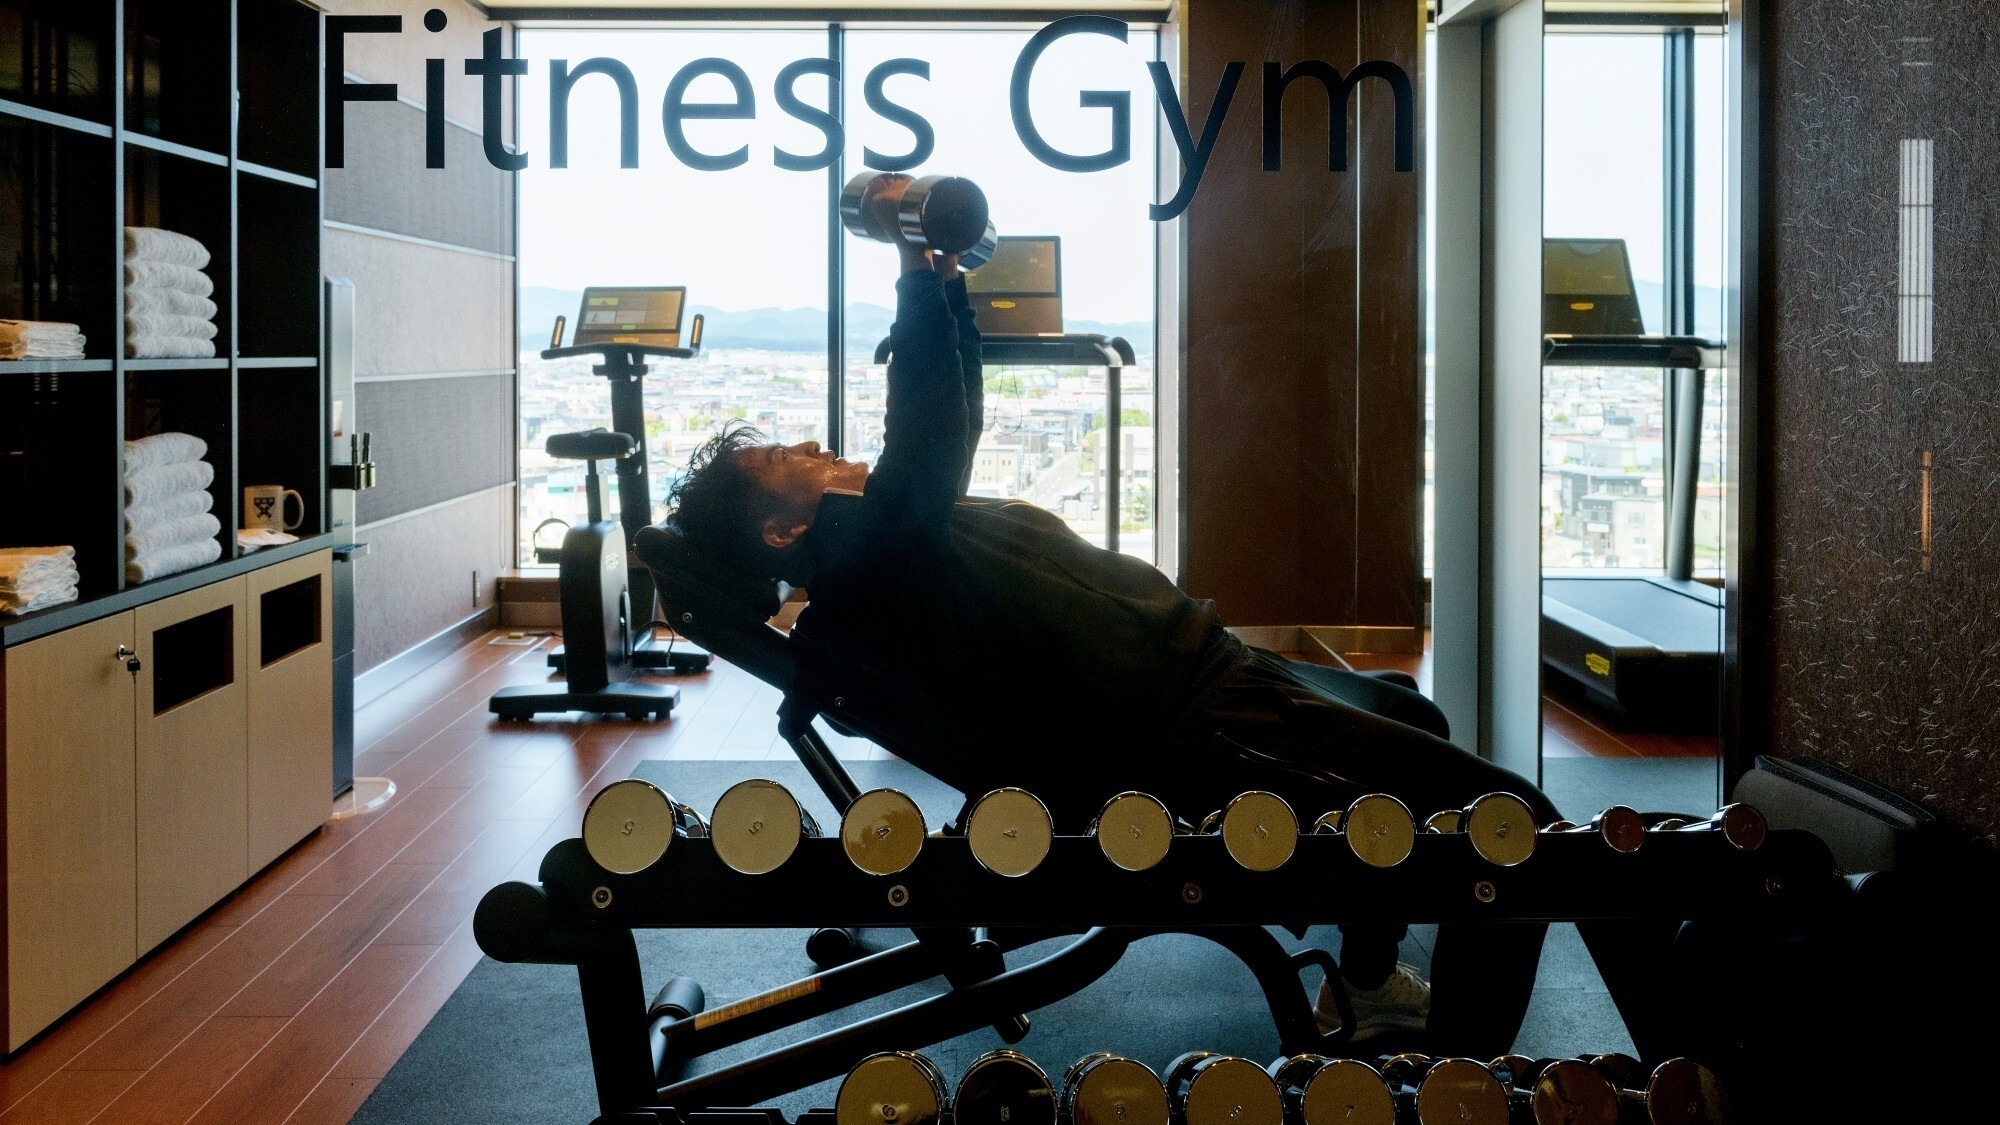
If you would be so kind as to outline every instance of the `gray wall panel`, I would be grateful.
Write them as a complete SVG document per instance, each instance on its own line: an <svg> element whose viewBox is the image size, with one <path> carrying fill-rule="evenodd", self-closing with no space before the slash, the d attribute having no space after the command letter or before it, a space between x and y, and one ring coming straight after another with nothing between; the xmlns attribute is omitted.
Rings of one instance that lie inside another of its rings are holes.
<svg viewBox="0 0 2000 1125"><path fill-rule="evenodd" d="M466 0L318 0L318 5L334 15L401 15L404 30L397 34L356 34L346 38L345 70L365 81L395 83L399 96L423 104L426 94L425 60L432 57L445 59L446 116L479 128L482 122L482 79L465 74L463 61L481 55L483 32L500 27L506 56L514 55L516 34L510 26L492 19ZM519 82L502 83L504 136L512 138L514 91ZM427 32L422 19L431 8L443 9L449 22L444 33Z"/></svg>
<svg viewBox="0 0 2000 1125"><path fill-rule="evenodd" d="M352 104L346 112L344 168L326 170L326 219L501 254L514 253L514 175L494 169L485 159L478 135L450 123L445 128L446 168L430 169L425 166L425 111L400 102Z"/></svg>
<svg viewBox="0 0 2000 1125"><path fill-rule="evenodd" d="M350 103L346 106L347 168L327 171L327 220L388 233L387 238L336 227L325 232L327 272L353 279L357 290L356 372L362 378L409 375L413 379L359 384L356 404L360 423L372 433L380 485L358 497L358 517L371 553L355 564L357 668L372 668L492 604L494 580L511 563L514 521L513 461L515 380L512 374L434 378L446 373L513 370L515 265L492 254L512 254L515 200L513 179L486 164L477 134L448 123L446 170L424 169L424 112L407 103ZM426 32L421 21L432 0L322 0L335 14L401 14L403 32L349 36L344 69L367 81L396 83L401 97L423 103L425 58L446 59L446 117L478 127L480 80L464 75L463 59L479 54L482 32L496 25L465 0L435 0L451 21L443 34Z"/></svg>
<svg viewBox="0 0 2000 1125"><path fill-rule="evenodd" d="M410 517L367 529L358 537L369 544L369 553L355 562L357 671L374 667L493 604L496 576L511 563L511 525L514 501L513 489L499 489Z"/></svg>
<svg viewBox="0 0 2000 1125"><path fill-rule="evenodd" d="M513 473L512 441L515 391L512 375L360 383L357 388L357 411L361 424L373 434L373 456L378 468L378 486L359 494L357 521L363 525L512 481Z"/></svg>
<svg viewBox="0 0 2000 1125"><path fill-rule="evenodd" d="M325 256L329 275L351 277L356 285L356 372L359 377L512 369L515 363L513 324L515 269L513 263L491 257L333 228L326 233Z"/></svg>

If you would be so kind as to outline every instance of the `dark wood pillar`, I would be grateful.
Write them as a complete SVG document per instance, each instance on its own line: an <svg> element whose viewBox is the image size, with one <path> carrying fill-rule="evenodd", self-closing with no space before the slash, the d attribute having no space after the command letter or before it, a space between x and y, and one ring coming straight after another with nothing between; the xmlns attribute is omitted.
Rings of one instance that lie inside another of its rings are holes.
<svg viewBox="0 0 2000 1125"><path fill-rule="evenodd" d="M1320 82L1305 77L1291 83L1283 97L1281 170L1264 170L1265 65L1324 61L1345 76L1364 61L1385 60L1402 69L1412 85L1415 158L1422 159L1422 4L1414 0L1192 0L1185 12L1183 100L1198 138L1229 62L1246 64L1201 185L1185 217L1186 587L1192 595L1216 599L1226 622L1239 626L1352 625L1416 628L1421 625L1422 380L1420 170L1395 171L1396 104L1390 83L1368 77L1354 86L1348 101L1345 172L1328 168L1328 99Z"/></svg>

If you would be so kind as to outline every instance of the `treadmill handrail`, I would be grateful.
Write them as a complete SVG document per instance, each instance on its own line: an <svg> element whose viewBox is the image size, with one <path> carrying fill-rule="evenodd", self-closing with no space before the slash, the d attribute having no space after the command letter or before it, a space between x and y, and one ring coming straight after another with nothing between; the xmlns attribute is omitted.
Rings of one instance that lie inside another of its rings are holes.
<svg viewBox="0 0 2000 1125"><path fill-rule="evenodd" d="M1136 356L1131 344L1122 337L1109 337L1099 334L1028 335L1004 334L984 334L982 338L982 357L985 364L992 366L1044 363L1069 363L1116 368L1136 365ZM886 364L891 356L891 339L886 337L876 346L874 361L877 365Z"/></svg>

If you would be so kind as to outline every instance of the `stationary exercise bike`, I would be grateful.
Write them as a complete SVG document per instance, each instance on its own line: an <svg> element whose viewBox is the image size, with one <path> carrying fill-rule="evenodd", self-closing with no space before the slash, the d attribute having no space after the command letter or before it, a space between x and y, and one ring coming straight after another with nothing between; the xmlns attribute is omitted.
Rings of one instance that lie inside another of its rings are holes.
<svg viewBox="0 0 2000 1125"><path fill-rule="evenodd" d="M490 710L502 719L529 719L541 712L577 711L624 714L636 721L669 714L680 693L674 686L634 682L636 670L661 669L684 674L705 671L710 654L679 637L662 643L653 638L655 596L650 571L634 565L627 552L628 536L650 523L650 493L647 475L641 381L648 370L643 357L691 358L700 351L703 317L695 316L687 346L642 342L649 333L637 332L615 339L561 346L563 319L558 318L551 347L540 353L545 360L596 354L604 359L592 371L610 380L613 428L551 435L544 445L550 457L585 461L587 522L566 529L558 559L558 585L564 646L548 658L550 666L563 672L567 682L504 687L489 699ZM585 294L585 312L591 312L593 301L633 300L662 294L670 295L676 336L681 290L591 290ZM604 481L597 463L613 461L619 484L621 520L604 519ZM538 560L548 555L537 547Z"/></svg>

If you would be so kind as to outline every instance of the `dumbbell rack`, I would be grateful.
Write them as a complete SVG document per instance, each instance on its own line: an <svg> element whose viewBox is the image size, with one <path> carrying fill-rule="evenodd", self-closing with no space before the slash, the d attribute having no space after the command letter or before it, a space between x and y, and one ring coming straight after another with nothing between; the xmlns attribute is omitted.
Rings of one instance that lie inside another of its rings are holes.
<svg viewBox="0 0 2000 1125"><path fill-rule="evenodd" d="M1541 835L1529 860L1506 869L1484 861L1464 835L1420 834L1408 859L1390 869L1368 867L1338 834L1304 835L1287 864L1260 874L1237 865L1218 836L1179 836L1156 868L1135 873L1112 866L1093 837L1057 836L1044 863L1023 877L1005 878L982 869L963 836L930 837L911 866L890 877L865 874L850 863L837 838L807 838L776 872L744 876L725 867L707 838L676 837L661 860L635 875L610 874L593 861L580 838L560 842L545 855L538 884L506 883L487 893L474 918L477 941L495 960L576 965L603 1121L677 1121L676 1112L749 1104L835 1076L877 1049L914 1049L993 1024L1012 1042L1026 1029L1015 1017L1072 994L1109 971L1132 941L1163 933L1193 934L1220 943L1244 961L1262 985L1285 1052L1339 1054L1344 1040L1319 1034L1298 975L1309 965L1337 972L1322 950L1289 954L1267 929L1384 920L1441 924L1430 1034L1448 1046L1460 1019L1476 1023L1482 991L1481 955L1506 942L1510 923L1577 922L1642 1056L1700 1053L1684 1047L1698 1019L1669 971L1676 933L1686 920L1775 921L1844 892L1824 843L1807 832L1773 831L1758 851L1738 851L1719 832L1652 832L1638 852L1619 854L1591 833ZM919 940L713 1011L700 1012L699 990L677 977L647 1006L632 930L646 928L824 927L910 927ZM662 1084L679 1062L941 974L954 981L948 991L694 1078ZM1067 934L1081 935L1057 952L1015 969L1002 960L1013 949ZM1454 929L1478 937L1447 940Z"/></svg>

